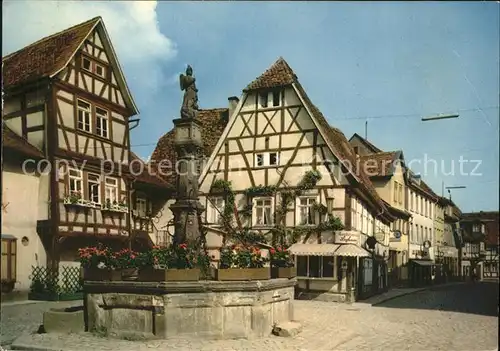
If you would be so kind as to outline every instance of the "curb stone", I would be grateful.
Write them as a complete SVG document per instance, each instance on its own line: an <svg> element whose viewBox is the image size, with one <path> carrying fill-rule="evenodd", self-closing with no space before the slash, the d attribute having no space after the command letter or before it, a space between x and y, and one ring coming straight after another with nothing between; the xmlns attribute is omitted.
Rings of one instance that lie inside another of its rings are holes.
<svg viewBox="0 0 500 351"><path fill-rule="evenodd" d="M398 295L389 297L383 300L371 304L371 306L376 306L378 305L397 298L405 296L423 291L430 290L434 290L442 288L444 288L457 285L462 285L467 283L463 282L454 282L456 283L452 283L440 285L421 288L412 291L406 292L403 293Z"/></svg>

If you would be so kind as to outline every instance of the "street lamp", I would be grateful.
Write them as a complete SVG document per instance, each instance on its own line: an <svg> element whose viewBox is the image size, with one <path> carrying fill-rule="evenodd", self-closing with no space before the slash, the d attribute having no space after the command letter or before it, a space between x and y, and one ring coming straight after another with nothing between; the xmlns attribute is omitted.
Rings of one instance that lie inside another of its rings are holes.
<svg viewBox="0 0 500 351"><path fill-rule="evenodd" d="M451 201L451 190L454 189L464 189L467 187L465 186L450 186L445 188L448 190L449 198Z"/></svg>
<svg viewBox="0 0 500 351"><path fill-rule="evenodd" d="M424 117L420 120L425 121L430 121L444 119L458 118L459 116L459 114L450 114L448 115L441 115L426 117Z"/></svg>

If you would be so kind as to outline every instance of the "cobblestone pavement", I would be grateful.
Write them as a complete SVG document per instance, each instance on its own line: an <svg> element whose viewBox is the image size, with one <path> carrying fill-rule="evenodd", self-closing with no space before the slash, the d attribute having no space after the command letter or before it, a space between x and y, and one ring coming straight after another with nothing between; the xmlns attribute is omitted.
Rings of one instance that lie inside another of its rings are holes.
<svg viewBox="0 0 500 351"><path fill-rule="evenodd" d="M36 345L39 349L76 351L91 350L141 351L154 349L163 350L329 350L455 350L481 351L497 349L498 340L498 304L498 283L475 283L423 291L397 298L377 306L371 306L367 304L356 304L352 305L310 301L295 301L295 318L303 324L303 332L293 338L281 338L272 336L256 340L177 340L138 342L119 340L112 340L81 334L75 334L70 336L49 334L26 335L15 341L14 345ZM39 317L31 324L34 328L40 321ZM24 325L23 331L30 330L29 325ZM16 314L12 311L5 311L11 316ZM29 312L19 312L24 316ZM14 332L22 330L10 328ZM28 319L24 317L23 322L27 323ZM2 329L5 322L2 318Z"/></svg>

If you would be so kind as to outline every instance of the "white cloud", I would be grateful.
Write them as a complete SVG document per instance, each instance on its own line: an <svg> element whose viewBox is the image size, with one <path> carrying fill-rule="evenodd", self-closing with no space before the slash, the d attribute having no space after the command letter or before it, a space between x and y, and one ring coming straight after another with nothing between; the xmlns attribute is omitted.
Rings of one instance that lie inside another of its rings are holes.
<svg viewBox="0 0 500 351"><path fill-rule="evenodd" d="M160 67L161 63L174 57L177 53L176 45L173 41L160 32L156 11L157 1L36 1L9 0L4 2L2 15L3 23L3 55L19 49L41 38L101 15L121 64L125 69L128 81L134 85L136 89L156 89L164 81Z"/></svg>

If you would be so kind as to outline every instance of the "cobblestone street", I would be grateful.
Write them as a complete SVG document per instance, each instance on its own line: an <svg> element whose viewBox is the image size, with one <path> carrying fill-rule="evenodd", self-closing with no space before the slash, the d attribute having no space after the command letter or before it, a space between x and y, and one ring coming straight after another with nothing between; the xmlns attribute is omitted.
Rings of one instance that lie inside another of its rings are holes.
<svg viewBox="0 0 500 351"><path fill-rule="evenodd" d="M41 322L41 312L52 307L56 303L42 303L2 307L2 344L8 344L15 338L24 333L22 337L16 340L14 346L29 345L32 349L49 350L106 350L135 351L155 349L168 350L470 350L493 350L497 348L498 338L498 282L458 285L423 291L396 298L376 306L360 303L351 305L309 301L295 301L295 319L302 323L304 331L294 338L281 338L272 336L258 340L179 340L136 342L121 340L109 340L84 334L75 334L70 336L49 334L28 334L35 332Z"/></svg>

